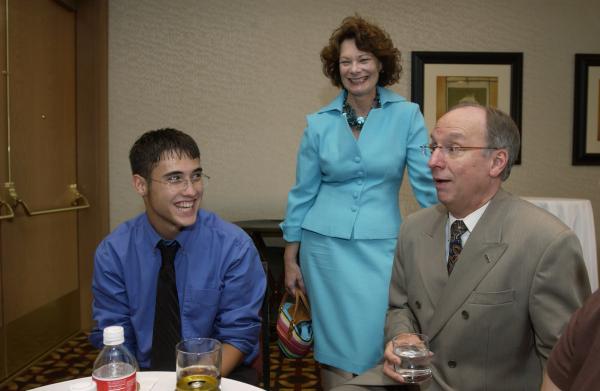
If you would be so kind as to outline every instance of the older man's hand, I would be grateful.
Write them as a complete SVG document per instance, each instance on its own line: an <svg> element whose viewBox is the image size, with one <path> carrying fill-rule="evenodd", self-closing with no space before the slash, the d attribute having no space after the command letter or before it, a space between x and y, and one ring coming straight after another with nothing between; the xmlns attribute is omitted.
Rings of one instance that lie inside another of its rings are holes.
<svg viewBox="0 0 600 391"><path fill-rule="evenodd" d="M384 353L384 359L383 370L384 374L396 381L396 382L404 384L405 382L403 378L396 372L395 367L400 365L402 360L394 351L393 341L390 341L386 346ZM423 347L423 342L417 335L408 333L402 333L395 337L396 342L404 343ZM434 354L429 352L430 356L427 360Z"/></svg>
<svg viewBox="0 0 600 391"><path fill-rule="evenodd" d="M395 354L393 350L393 342L390 340L386 346L384 353L384 359L383 370L384 374L391 378L399 383L404 383L403 379L395 370L395 365L400 365L401 361L400 357ZM408 340L413 336L410 334L400 334L395 338Z"/></svg>

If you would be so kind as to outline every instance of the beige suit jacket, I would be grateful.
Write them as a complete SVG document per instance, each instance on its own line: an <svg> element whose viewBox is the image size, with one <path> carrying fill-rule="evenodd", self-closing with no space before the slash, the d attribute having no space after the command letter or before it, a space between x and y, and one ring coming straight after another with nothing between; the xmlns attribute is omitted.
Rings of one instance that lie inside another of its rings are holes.
<svg viewBox="0 0 600 391"><path fill-rule="evenodd" d="M445 259L447 209L441 205L422 210L408 217L401 228L393 269L386 325L386 342L401 332L421 332L429 336L433 358L433 381L421 389L473 391L489 390L536 390L540 388L543 368L551 350L570 316L591 292L580 244L574 233L554 216L526 201L500 190L493 199L470 235L450 277L447 273ZM350 382L357 385L398 385L384 374L379 365Z"/></svg>

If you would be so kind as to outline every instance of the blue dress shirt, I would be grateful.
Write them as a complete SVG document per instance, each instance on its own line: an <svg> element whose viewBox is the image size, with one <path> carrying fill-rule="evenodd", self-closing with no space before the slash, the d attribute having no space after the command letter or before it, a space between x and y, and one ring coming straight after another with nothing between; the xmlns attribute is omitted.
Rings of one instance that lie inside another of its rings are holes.
<svg viewBox="0 0 600 391"><path fill-rule="evenodd" d="M176 278L180 306L183 338L210 337L232 345L245 354L244 364L248 364L256 357L261 324L260 311L266 285L266 279L257 251L249 237L238 227L221 219L214 213L200 209L195 225L183 229L176 239L181 247L177 253L175 261ZM155 246L162 239L149 223L147 215L143 213L119 226L101 242L96 251L92 289L94 298L93 305L93 316L98 324L90 336L91 344L102 347L102 330L109 325L123 325L125 332L125 344L138 359L141 368L149 367L154 320L157 280L161 263L160 251Z"/></svg>

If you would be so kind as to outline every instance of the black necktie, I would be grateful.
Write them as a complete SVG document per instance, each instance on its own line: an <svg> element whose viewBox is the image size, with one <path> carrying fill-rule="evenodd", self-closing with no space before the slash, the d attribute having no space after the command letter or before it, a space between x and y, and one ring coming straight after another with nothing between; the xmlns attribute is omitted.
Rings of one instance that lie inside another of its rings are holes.
<svg viewBox="0 0 600 391"><path fill-rule="evenodd" d="M458 257L462 250L462 243L461 236L468 230L466 226L462 220L457 220L452 223L451 227L449 249L449 255L447 265L448 274L450 275L454 267Z"/></svg>
<svg viewBox="0 0 600 391"><path fill-rule="evenodd" d="M176 253L179 248L179 244L175 241L168 244L168 242L161 240L157 246L161 252L162 264L157 281L157 290L152 344L151 363L150 369L156 371L174 371L176 358L175 347L177 343L181 340L181 324L180 311L176 283L176 279L174 265L174 261Z"/></svg>

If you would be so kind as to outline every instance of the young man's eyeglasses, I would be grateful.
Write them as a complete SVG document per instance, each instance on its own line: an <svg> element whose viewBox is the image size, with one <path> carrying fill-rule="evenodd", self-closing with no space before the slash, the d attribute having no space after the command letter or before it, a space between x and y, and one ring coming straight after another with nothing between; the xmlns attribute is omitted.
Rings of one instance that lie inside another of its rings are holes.
<svg viewBox="0 0 600 391"><path fill-rule="evenodd" d="M182 174L173 174L166 176L166 180L160 180L152 178L148 180L159 183L166 185L173 190L182 191L186 190L190 186L197 186L200 184L205 183L211 178L205 174L200 170L200 171L193 172L189 178L184 178Z"/></svg>

